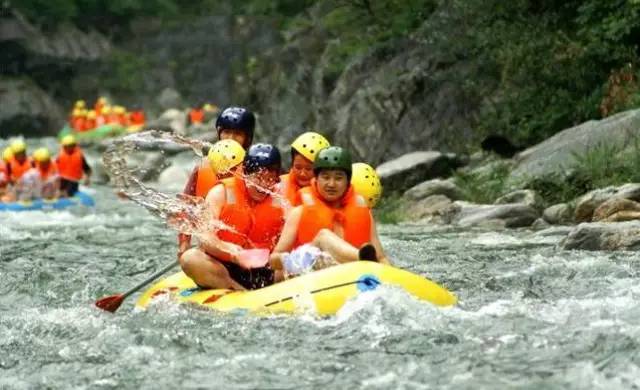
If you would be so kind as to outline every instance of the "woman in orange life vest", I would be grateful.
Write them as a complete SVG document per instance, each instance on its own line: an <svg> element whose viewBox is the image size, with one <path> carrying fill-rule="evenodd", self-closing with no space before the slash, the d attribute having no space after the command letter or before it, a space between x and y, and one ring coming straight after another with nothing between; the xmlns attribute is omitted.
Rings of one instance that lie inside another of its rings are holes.
<svg viewBox="0 0 640 390"><path fill-rule="evenodd" d="M92 171L79 147L75 138L73 135L67 135L61 139L61 146L56 162L59 171L60 179L60 189L62 196L73 196L79 190L79 181L85 176L85 185L89 185Z"/></svg>
<svg viewBox="0 0 640 390"><path fill-rule="evenodd" d="M300 205L298 192L301 188L306 187L310 184L313 177L313 163L318 152L322 149L331 146L326 138L320 134L315 132L306 132L297 137L291 145L291 154L292 160L290 172L281 176L278 186L278 193L285 198L292 207ZM285 211L289 211L291 207L287 207Z"/></svg>
<svg viewBox="0 0 640 390"><path fill-rule="evenodd" d="M293 209L288 216L278 243L271 256L271 266L275 269L282 269L282 255L304 244L311 244L328 253L339 262L347 262L361 260L370 260L388 264L389 261L383 251L377 233L374 219L365 199L354 191L350 183L352 171L352 162L348 150L334 146L323 149L317 154L314 164L315 178L310 185L300 191L301 205Z"/></svg>
<svg viewBox="0 0 640 390"><path fill-rule="evenodd" d="M6 167L8 176L10 182L15 184L33 165L33 161L27 156L27 151L25 142L21 140L16 140L11 145L12 157Z"/></svg>
<svg viewBox="0 0 640 390"><path fill-rule="evenodd" d="M246 151L252 143L255 125L255 117L253 113L245 108L241 107L228 107L221 112L216 120L216 127L219 140L224 140L231 139L242 145ZM205 156L194 168L183 190L183 194L205 198L209 192L218 181L209 161ZM181 233L178 238L179 244L178 258L182 255L183 251L190 246L191 236Z"/></svg>
<svg viewBox="0 0 640 390"><path fill-rule="evenodd" d="M209 150L207 158L217 182L232 176L241 169L241 165L246 154L244 148L238 143L231 139L227 139L216 142ZM179 256L189 248L191 243L191 236L186 234L181 233L179 243ZM189 198L183 200L188 202Z"/></svg>
<svg viewBox="0 0 640 390"><path fill-rule="evenodd" d="M246 269L241 266L238 255L245 249L260 248L271 250L278 238L284 222L284 215L279 203L269 195L278 181L281 167L281 158L277 147L267 144L256 144L249 149L243 161L242 168L245 177L233 177L223 180L210 191L205 201L211 217L232 227L234 231L221 230L213 233L211 239L200 243L200 247L187 250L179 259L183 271L200 286L210 288L223 288L240 290L260 288L274 283L274 272L268 267Z"/></svg>
<svg viewBox="0 0 640 390"><path fill-rule="evenodd" d="M51 160L51 156L47 148L39 148L34 152L33 157L35 161L35 166L26 171L18 181L15 187L16 199L22 201L30 201L39 198L51 199L57 197L59 184L57 170L55 165Z"/></svg>

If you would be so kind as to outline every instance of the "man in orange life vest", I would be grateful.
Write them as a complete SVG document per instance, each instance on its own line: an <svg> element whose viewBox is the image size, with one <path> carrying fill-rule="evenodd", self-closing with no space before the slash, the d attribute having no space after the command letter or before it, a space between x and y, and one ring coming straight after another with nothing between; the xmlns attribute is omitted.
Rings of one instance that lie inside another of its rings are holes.
<svg viewBox="0 0 640 390"><path fill-rule="evenodd" d="M260 288L274 283L274 272L269 267L246 269L241 266L238 255L245 249L261 248L271 250L277 241L284 222L284 217L280 202L270 196L279 178L281 163L280 153L276 147L268 144L256 144L249 149L243 161L242 169L245 177L234 176L223 180L212 189L206 199L209 215L212 219L221 221L234 230L221 230L214 232L196 248L188 249L180 258L180 263L184 272L200 286L210 288L220 288L240 290Z"/></svg>
<svg viewBox="0 0 640 390"><path fill-rule="evenodd" d="M89 185L92 171L77 143L73 135L67 135L60 140L62 146L58 155L56 162L59 171L60 179L60 190L63 196L73 196L79 190L79 182L85 175L85 185Z"/></svg>
<svg viewBox="0 0 640 390"><path fill-rule="evenodd" d="M237 141L246 151L252 143L255 125L255 117L253 113L245 108L241 107L228 107L221 112L216 121L216 127L219 140L225 140L229 139ZM205 156L194 168L183 190L183 194L205 198L210 190L217 184L218 180L214 172L208 159ZM179 245L178 258L190 246L191 238L189 235L180 233L178 239Z"/></svg>
<svg viewBox="0 0 640 390"><path fill-rule="evenodd" d="M271 254L271 266L275 269L281 269L284 254L304 244L310 244L328 253L340 263L361 260L368 260L389 263L382 249L377 233L374 219L365 199L354 191L350 183L352 171L352 162L348 150L334 146L323 149L317 154L314 164L315 178L309 186L300 190L301 205L293 209L288 216L278 243Z"/></svg>
<svg viewBox="0 0 640 390"><path fill-rule="evenodd" d="M314 176L313 171L313 163L318 152L322 149L331 146L325 137L315 132L306 132L296 138L291 145L291 153L292 161L289 173L282 175L278 187L278 193L286 199L291 207L299 206L300 202L298 191L302 188L308 186ZM288 211L291 208L287 207Z"/></svg>
<svg viewBox="0 0 640 390"><path fill-rule="evenodd" d="M15 184L27 171L33 167L33 161L27 155L27 150L25 142L21 140L16 140L11 145L12 157L6 167L8 177L10 182Z"/></svg>

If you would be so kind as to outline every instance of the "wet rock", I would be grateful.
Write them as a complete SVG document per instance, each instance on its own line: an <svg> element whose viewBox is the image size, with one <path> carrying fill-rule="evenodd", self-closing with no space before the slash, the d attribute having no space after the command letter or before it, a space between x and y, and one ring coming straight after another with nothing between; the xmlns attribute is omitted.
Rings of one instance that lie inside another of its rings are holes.
<svg viewBox="0 0 640 390"><path fill-rule="evenodd" d="M2 136L15 135L56 135L58 131L64 125L64 116L61 107L46 93L34 83L24 79L17 79L1 78L0 83L0 126L2 130Z"/></svg>
<svg viewBox="0 0 640 390"><path fill-rule="evenodd" d="M546 221L542 218L539 218L535 220L531 226L532 229L537 230L543 230L549 228L551 225Z"/></svg>
<svg viewBox="0 0 640 390"><path fill-rule="evenodd" d="M497 199L493 204L500 204L519 203L523 204L528 205L536 209L542 209L543 199L534 190L525 189L511 192Z"/></svg>
<svg viewBox="0 0 640 390"><path fill-rule="evenodd" d="M418 200L424 199L433 195L443 195L452 200L458 200L462 198L462 194L460 190L456 185L453 180L449 179L445 180L439 179L433 179L421 183L411 188L405 192L403 196L409 200L417 201Z"/></svg>
<svg viewBox="0 0 640 390"><path fill-rule="evenodd" d="M511 179L515 180L522 179L542 178L555 174L563 174L575 161L575 154L583 154L591 148L604 144L614 146L623 147L631 143L640 125L640 110L631 110L614 115L598 121L593 120L562 131L550 138L518 154L516 167L511 174Z"/></svg>
<svg viewBox="0 0 640 390"><path fill-rule="evenodd" d="M421 220L425 222L436 223L450 223L451 219L459 210L459 206L455 205L452 200L443 195L437 194L436 195L432 195L411 204L407 207L406 211L407 219L413 221Z"/></svg>
<svg viewBox="0 0 640 390"><path fill-rule="evenodd" d="M162 171L159 176L157 182L158 182L158 186L161 191L168 190L178 191L182 189L187 181L189 177L189 170L175 164L173 164Z"/></svg>
<svg viewBox="0 0 640 390"><path fill-rule="evenodd" d="M183 107L183 101L182 97L179 92L172 88L164 88L159 95L156 100L156 102L161 109L166 110L177 107Z"/></svg>
<svg viewBox="0 0 640 390"><path fill-rule="evenodd" d="M402 192L426 180L449 175L454 169L461 165L455 154L446 154L435 151L420 151L407 154L393 160L385 162L377 167L376 170L381 180L387 191L394 192Z"/></svg>
<svg viewBox="0 0 640 390"><path fill-rule="evenodd" d="M560 248L567 249L594 250L640 250L640 221L629 221L627 222L606 223L602 222L588 223L583 223L574 228L560 244Z"/></svg>
<svg viewBox="0 0 640 390"><path fill-rule="evenodd" d="M166 131L171 131L181 135L187 135L187 113L173 108L165 111L156 119L148 122L144 128L148 129Z"/></svg>
<svg viewBox="0 0 640 390"><path fill-rule="evenodd" d="M152 152L150 153L143 153L143 158L137 169L135 171L136 176L142 181L146 182L156 180L164 169L169 166L170 163L167 159L162 153L156 152Z"/></svg>
<svg viewBox="0 0 640 390"><path fill-rule="evenodd" d="M613 198L606 201L596 208L593 214L593 222L619 222L640 219L640 203L628 199L620 198Z"/></svg>
<svg viewBox="0 0 640 390"><path fill-rule="evenodd" d="M574 218L576 222L588 222L592 220L595 209L606 201L613 198L622 199L640 200L640 184L634 183L629 183L619 187L614 187L612 186L600 189L593 190L579 198L576 203L575 214Z"/></svg>
<svg viewBox="0 0 640 390"><path fill-rule="evenodd" d="M549 207L544 210L542 215L545 221L553 225L566 224L570 224L573 220L573 216L574 210L569 204L565 203L560 203Z"/></svg>
<svg viewBox="0 0 640 390"><path fill-rule="evenodd" d="M528 205L518 203L495 205L479 205L460 201L453 203L460 207L460 211L453 217L452 223L463 227L478 226L503 226L508 228L525 227L530 226L539 216L539 212L534 208Z"/></svg>

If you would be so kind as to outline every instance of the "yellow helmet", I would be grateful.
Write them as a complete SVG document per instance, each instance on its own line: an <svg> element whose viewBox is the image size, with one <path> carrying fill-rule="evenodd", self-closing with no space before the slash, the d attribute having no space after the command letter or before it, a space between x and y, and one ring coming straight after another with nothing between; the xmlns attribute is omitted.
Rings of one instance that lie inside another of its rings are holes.
<svg viewBox="0 0 640 390"><path fill-rule="evenodd" d="M218 111L218 107L215 105L211 105L213 104L206 103L203 107L204 110L209 112Z"/></svg>
<svg viewBox="0 0 640 390"><path fill-rule="evenodd" d="M318 152L322 149L330 146L330 144L326 138L320 134L315 132L307 132L302 134L295 139L291 145L292 148L299 153L309 160L313 162Z"/></svg>
<svg viewBox="0 0 640 390"><path fill-rule="evenodd" d="M11 147L6 147L3 151L2 157L5 162L9 162L13 157L13 151Z"/></svg>
<svg viewBox="0 0 640 390"><path fill-rule="evenodd" d="M60 143L61 143L62 146L69 146L76 145L77 142L74 136L70 134L68 134L62 138Z"/></svg>
<svg viewBox="0 0 640 390"><path fill-rule="evenodd" d="M105 105L102 109L102 114L110 114L112 109L111 106L107 105Z"/></svg>
<svg viewBox="0 0 640 390"><path fill-rule="evenodd" d="M382 186L378 175L374 168L367 164L363 163L354 163L352 166L352 174L351 183L356 193L364 197L369 207L372 208L377 204L382 194Z"/></svg>
<svg viewBox="0 0 640 390"><path fill-rule="evenodd" d="M22 140L17 140L12 142L11 147L12 151L14 155L18 153L25 152L27 147L24 141Z"/></svg>
<svg viewBox="0 0 640 390"><path fill-rule="evenodd" d="M86 102L83 100L78 100L77 102L76 100L74 107L77 108L81 109L86 107Z"/></svg>
<svg viewBox="0 0 640 390"><path fill-rule="evenodd" d="M43 147L38 149L34 151L33 158L38 162L43 162L48 161L52 158L51 157L49 150Z"/></svg>
<svg viewBox="0 0 640 390"><path fill-rule="evenodd" d="M95 110L89 110L87 113L87 118L90 119L94 119L96 118L96 114Z"/></svg>
<svg viewBox="0 0 640 390"><path fill-rule="evenodd" d="M243 147L236 141L229 139L216 142L210 149L207 156L213 170L217 174L222 174L227 172L232 168L242 163L246 153Z"/></svg>
<svg viewBox="0 0 640 390"><path fill-rule="evenodd" d="M105 97L102 96L97 99L97 103L101 104L102 105L108 104L106 103L108 102L106 97Z"/></svg>
<svg viewBox="0 0 640 390"><path fill-rule="evenodd" d="M77 117L77 116L81 116L82 110L83 109L78 108L74 108L72 112L72 116Z"/></svg>
<svg viewBox="0 0 640 390"><path fill-rule="evenodd" d="M124 114L126 110L125 111L125 107L117 105L113 107L113 112L116 114Z"/></svg>

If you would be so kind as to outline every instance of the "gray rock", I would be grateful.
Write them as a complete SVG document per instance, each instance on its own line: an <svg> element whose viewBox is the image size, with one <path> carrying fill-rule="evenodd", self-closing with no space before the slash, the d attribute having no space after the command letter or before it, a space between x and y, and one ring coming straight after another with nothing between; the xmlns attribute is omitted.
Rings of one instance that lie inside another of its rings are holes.
<svg viewBox="0 0 640 390"><path fill-rule="evenodd" d="M459 206L455 205L450 199L443 195L436 194L438 195L432 195L409 205L406 209L406 215L408 220L415 221L422 220L423 222L450 223L451 219L459 210Z"/></svg>
<svg viewBox="0 0 640 390"><path fill-rule="evenodd" d="M390 192L402 192L426 180L448 175L460 164L451 156L435 151L420 151L407 154L393 160L384 163L377 167L376 170L384 187Z"/></svg>
<svg viewBox="0 0 640 390"><path fill-rule="evenodd" d="M495 201L494 204L500 204L519 203L523 204L528 205L536 209L542 209L543 199L535 191L527 189L520 190L514 191L502 196Z"/></svg>
<svg viewBox="0 0 640 390"><path fill-rule="evenodd" d="M596 250L640 250L640 221L630 221L628 222L606 223L601 222L591 223L583 223L574 228L560 244L560 248L567 249Z"/></svg>
<svg viewBox="0 0 640 390"><path fill-rule="evenodd" d="M511 179L518 180L529 178L540 178L556 174L564 174L575 161L574 155L583 153L600 144L614 145L622 147L629 144L637 134L637 130L640 126L640 110L633 110L617 114L599 121L589 121L579 125L562 131L550 138L520 153L517 157L517 164L511 175Z"/></svg>
<svg viewBox="0 0 640 390"><path fill-rule="evenodd" d="M166 131L171 131L181 135L186 135L187 123L187 113L176 109L168 109L161 114L157 119L148 122L144 128L148 129Z"/></svg>
<svg viewBox="0 0 640 390"><path fill-rule="evenodd" d="M454 202L454 204L460 207L460 211L453 217L452 223L463 227L478 226L503 226L508 228L523 227L530 226L539 216L539 212L534 208L528 205L518 203L495 205L479 205L460 201Z"/></svg>
<svg viewBox="0 0 640 390"><path fill-rule="evenodd" d="M162 171L159 176L157 181L159 189L162 191L170 190L177 191L181 190L183 188L189 177L189 170L175 164L173 164Z"/></svg>
<svg viewBox="0 0 640 390"><path fill-rule="evenodd" d="M60 106L34 83L25 79L19 79L1 78L0 83L0 125L3 136L12 135L56 135L58 131L64 124L64 115Z"/></svg>
<svg viewBox="0 0 640 390"><path fill-rule="evenodd" d="M566 203L560 203L549 207L544 210L542 216L546 222L553 225L566 224L570 224L573 220L573 215L574 211L570 205Z"/></svg>
<svg viewBox="0 0 640 390"><path fill-rule="evenodd" d="M434 195L443 195L452 200L458 200L462 198L462 194L460 190L456 185L453 180L449 179L445 180L439 179L433 179L421 183L411 188L405 192L403 196L409 200L417 201Z"/></svg>
<svg viewBox="0 0 640 390"><path fill-rule="evenodd" d="M170 88L164 88L157 98L156 102L160 107L160 108L164 110L168 110L175 107L183 107L183 101L182 97L179 92L174 89ZM185 127L186 125L186 119L185 121Z"/></svg>
<svg viewBox="0 0 640 390"><path fill-rule="evenodd" d="M588 222L592 220L593 214L596 208L606 201L612 198L623 199L640 200L640 184L634 183L630 183L617 187L612 186L600 189L593 190L582 196L576 201L575 215L574 217L576 222Z"/></svg>
<svg viewBox="0 0 640 390"><path fill-rule="evenodd" d="M543 230L548 229L551 225L546 221L542 218L539 218L535 220L531 226L532 229L535 230Z"/></svg>
<svg viewBox="0 0 640 390"><path fill-rule="evenodd" d="M156 180L164 169L169 166L170 162L169 161L164 154L157 152L145 152L142 161L135 173L140 180L146 182Z"/></svg>

